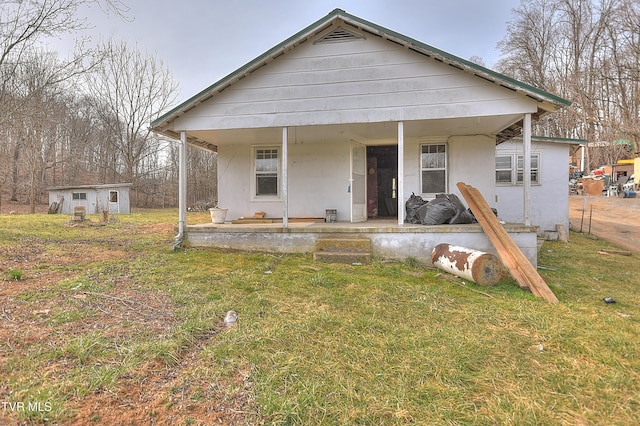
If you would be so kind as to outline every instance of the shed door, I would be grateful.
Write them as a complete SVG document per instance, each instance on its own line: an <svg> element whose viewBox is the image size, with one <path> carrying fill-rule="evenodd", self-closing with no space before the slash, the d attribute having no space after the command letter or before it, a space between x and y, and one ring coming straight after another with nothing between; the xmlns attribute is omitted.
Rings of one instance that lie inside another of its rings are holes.
<svg viewBox="0 0 640 426"><path fill-rule="evenodd" d="M119 192L114 190L110 190L109 193L109 200L108 204L109 208L109 213L119 213Z"/></svg>
<svg viewBox="0 0 640 426"><path fill-rule="evenodd" d="M360 143L352 142L351 147L351 174L350 183L351 209L351 222L362 222L367 220L366 184L366 147Z"/></svg>

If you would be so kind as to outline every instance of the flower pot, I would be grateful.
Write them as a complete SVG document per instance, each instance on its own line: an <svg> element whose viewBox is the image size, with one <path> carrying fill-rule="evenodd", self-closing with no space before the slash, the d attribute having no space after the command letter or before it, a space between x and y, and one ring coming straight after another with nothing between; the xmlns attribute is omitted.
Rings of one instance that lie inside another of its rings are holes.
<svg viewBox="0 0 640 426"><path fill-rule="evenodd" d="M224 223L228 209L224 208L213 208L209 209L211 217L213 223L220 224Z"/></svg>

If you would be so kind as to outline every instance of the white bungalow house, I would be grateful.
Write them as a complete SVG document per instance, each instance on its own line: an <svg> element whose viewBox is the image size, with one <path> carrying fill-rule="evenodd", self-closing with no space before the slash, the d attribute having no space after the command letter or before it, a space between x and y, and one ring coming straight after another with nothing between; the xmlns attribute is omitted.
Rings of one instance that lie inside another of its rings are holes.
<svg viewBox="0 0 640 426"><path fill-rule="evenodd" d="M178 241L186 237L191 244L290 251L312 250L314 241L325 233L348 232L367 235L372 240L374 253L380 256L429 258L432 248L441 241L487 251L494 251L478 225L438 226L405 225L405 202L413 192L429 199L442 192L460 195L455 184L460 181L477 187L490 204L496 205L496 145L522 134L522 151L526 160L531 149L531 121L569 105L568 101L337 9L151 122L154 132L209 150L217 151L219 206L228 209L227 220L262 212L280 221L272 226L230 225L186 226L186 179L181 179ZM525 210L521 223L506 226L516 242L535 264L536 256L536 228L531 226L526 200L532 185L526 172L521 190L520 210ZM336 210L337 224L298 225L299 218L324 217L327 209ZM183 154L181 162L182 177L187 166ZM530 170L530 161L524 161L524 171Z"/></svg>

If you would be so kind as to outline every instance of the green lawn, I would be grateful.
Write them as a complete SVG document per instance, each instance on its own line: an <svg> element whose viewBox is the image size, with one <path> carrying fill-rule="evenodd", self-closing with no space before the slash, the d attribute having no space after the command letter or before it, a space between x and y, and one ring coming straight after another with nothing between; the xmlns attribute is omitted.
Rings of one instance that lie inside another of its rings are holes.
<svg viewBox="0 0 640 426"><path fill-rule="evenodd" d="M545 242L539 253L540 273L561 302L553 305L520 290L514 281L506 279L489 289L457 279L445 279L439 271L410 259L403 262L376 261L360 266L315 263L310 256L235 252L194 248L172 249L176 212L145 211L116 217L108 224L99 224L100 216L91 216L89 225L72 225L65 215L1 215L0 223L0 399L5 402L0 422L107 423L116 419L136 424L214 424L219 419L228 424L378 425L383 424L514 425L640 425L640 256L600 255L599 249L615 247L573 232L569 243ZM239 313L239 322L227 330L221 320L231 308ZM190 214L189 223L203 222L209 214ZM617 303L607 304L601 299L611 296ZM19 410L18 401L30 409Z"/></svg>

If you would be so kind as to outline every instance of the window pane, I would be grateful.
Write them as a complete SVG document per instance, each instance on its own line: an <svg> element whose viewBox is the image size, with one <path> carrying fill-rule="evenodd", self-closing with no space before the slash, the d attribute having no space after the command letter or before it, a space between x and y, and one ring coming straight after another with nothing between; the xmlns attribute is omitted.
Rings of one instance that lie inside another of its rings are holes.
<svg viewBox="0 0 640 426"><path fill-rule="evenodd" d="M510 156L499 156L497 157L496 158L496 169L511 169L512 167L512 157Z"/></svg>
<svg viewBox="0 0 640 426"><path fill-rule="evenodd" d="M496 171L496 182L499 183L510 183L511 181L511 171L509 170L498 170L500 171Z"/></svg>
<svg viewBox="0 0 640 426"><path fill-rule="evenodd" d="M256 195L277 195L278 193L277 175L268 173L266 174L261 174L256 176Z"/></svg>
<svg viewBox="0 0 640 426"><path fill-rule="evenodd" d="M445 170L436 170L432 171L422 171L422 193L445 193Z"/></svg>
<svg viewBox="0 0 640 426"><path fill-rule="evenodd" d="M277 171L278 167L278 154L277 149L257 149L256 152L256 164L255 162L256 171L259 172L268 171L273 172Z"/></svg>
<svg viewBox="0 0 640 426"><path fill-rule="evenodd" d="M423 145L422 148L421 162L422 168L444 168L446 165L446 154L445 145Z"/></svg>

